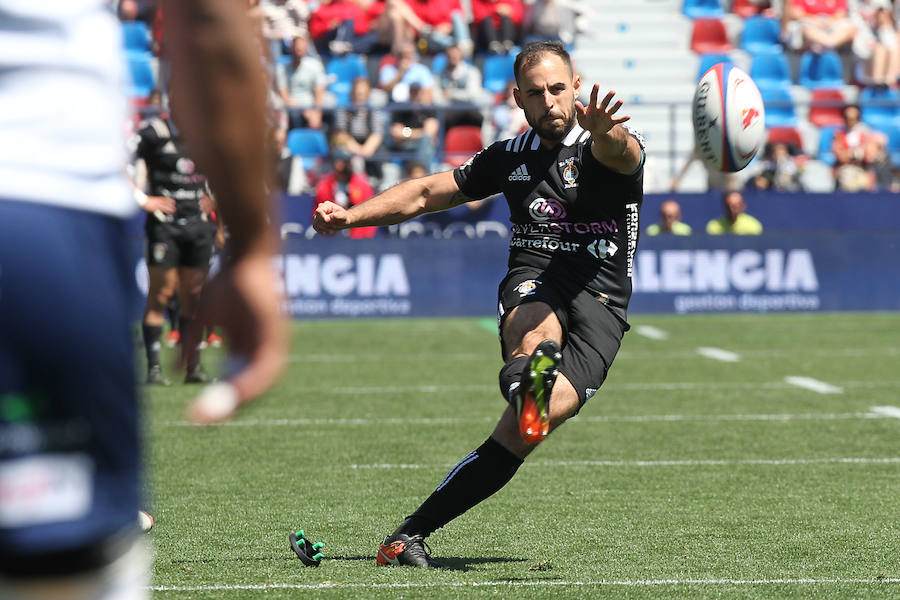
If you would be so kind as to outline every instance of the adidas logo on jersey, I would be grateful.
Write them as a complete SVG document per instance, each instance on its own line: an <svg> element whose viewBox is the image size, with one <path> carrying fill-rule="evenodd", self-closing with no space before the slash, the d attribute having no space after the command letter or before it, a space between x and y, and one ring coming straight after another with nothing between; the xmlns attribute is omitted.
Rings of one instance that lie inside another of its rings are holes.
<svg viewBox="0 0 900 600"><path fill-rule="evenodd" d="M523 163L514 171L509 175L508 180L511 181L530 181L531 177L528 173L525 164Z"/></svg>

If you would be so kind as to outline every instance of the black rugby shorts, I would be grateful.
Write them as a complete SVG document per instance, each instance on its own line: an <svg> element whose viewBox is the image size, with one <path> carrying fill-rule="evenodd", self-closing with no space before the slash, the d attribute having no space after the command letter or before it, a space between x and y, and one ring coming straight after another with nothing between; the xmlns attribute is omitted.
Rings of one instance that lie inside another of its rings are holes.
<svg viewBox="0 0 900 600"><path fill-rule="evenodd" d="M149 215L146 226L147 250L147 265L153 267L173 268L184 267L205 270L209 268L213 252L214 230L209 222L198 219L191 219L184 222L160 222L153 215Z"/></svg>
<svg viewBox="0 0 900 600"><path fill-rule="evenodd" d="M556 276L542 269L530 267L517 267L510 270L499 286L498 295L498 318L501 331L506 317L512 309L521 304L539 302L549 305L560 321L563 331L562 358L559 369L577 390L580 407L601 387L621 343L626 326L606 307L603 296L598 296L583 288L566 282L564 275ZM501 349L505 360L506 354L501 335Z"/></svg>

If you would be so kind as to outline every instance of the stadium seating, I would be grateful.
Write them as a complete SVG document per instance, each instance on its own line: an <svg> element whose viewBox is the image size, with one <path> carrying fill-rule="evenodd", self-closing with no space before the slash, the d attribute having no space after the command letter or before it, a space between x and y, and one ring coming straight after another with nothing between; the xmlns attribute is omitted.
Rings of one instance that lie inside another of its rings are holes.
<svg viewBox="0 0 900 600"><path fill-rule="evenodd" d="M760 88L765 108L765 124L767 128L782 127L797 127L798 120L793 102L790 94L786 89L780 88Z"/></svg>
<svg viewBox="0 0 900 600"><path fill-rule="evenodd" d="M755 55L751 64L750 75L762 92L764 89L780 89L785 91L789 90L792 84L790 68L787 58L782 54L767 53Z"/></svg>
<svg viewBox="0 0 900 600"><path fill-rule="evenodd" d="M770 53L779 53L783 51L780 41L780 24L777 19L757 16L746 18L741 38L741 48L751 54Z"/></svg>
<svg viewBox="0 0 900 600"><path fill-rule="evenodd" d="M330 82L327 89L335 95L338 106L346 106L350 104L350 98L353 82L357 77L367 77L367 70L364 60L360 55L352 54L332 57L327 64L326 71Z"/></svg>
<svg viewBox="0 0 900 600"><path fill-rule="evenodd" d="M779 143L783 143L791 145L798 150L803 150L803 142L800 133L796 128L790 127L775 127L767 130L767 142L772 144Z"/></svg>
<svg viewBox="0 0 900 600"><path fill-rule="evenodd" d="M842 109L845 103L845 98L840 90L832 89L821 89L813 91L811 101L809 117L809 121L818 127L823 127L839 125L843 124L843 120Z"/></svg>
<svg viewBox="0 0 900 600"><path fill-rule="evenodd" d="M142 52L126 52L126 58L128 70L130 77L129 95L132 97L147 97L154 88L156 84L156 80L152 64L152 58L148 53Z"/></svg>
<svg viewBox="0 0 900 600"><path fill-rule="evenodd" d="M731 12L741 17L746 18L751 17L760 13L762 9L760 5L749 0L733 0Z"/></svg>
<svg viewBox="0 0 900 600"><path fill-rule="evenodd" d="M888 151L890 155L892 164L896 166L900 164L900 126L892 126L885 132L888 137Z"/></svg>
<svg viewBox="0 0 900 600"><path fill-rule="evenodd" d="M800 65L799 84L807 88L813 90L830 88L835 89L843 87L843 69L839 55L833 50L818 53L806 52L802 55Z"/></svg>
<svg viewBox="0 0 900 600"><path fill-rule="evenodd" d="M448 62L446 53L442 52L432 57L430 68L433 74L438 75L442 73Z"/></svg>
<svg viewBox="0 0 900 600"><path fill-rule="evenodd" d="M445 151L444 161L454 167L459 166L484 147L482 136L481 127L473 126L460 125L448 129L445 136L444 153Z"/></svg>
<svg viewBox="0 0 900 600"><path fill-rule="evenodd" d="M732 51L732 46L728 39L726 30L723 22L717 19L709 19L703 18L694 21L690 45L691 49L699 54L708 53L722 53Z"/></svg>
<svg viewBox="0 0 900 600"><path fill-rule="evenodd" d="M862 109L862 120L867 124L877 129L886 131L900 123L900 93L896 90L888 88L882 89L870 87L862 90L859 99L859 103Z"/></svg>
<svg viewBox="0 0 900 600"><path fill-rule="evenodd" d="M513 78L513 66L515 58L514 54L511 53L507 55L490 55L485 59L483 67L483 87L493 93L498 93L505 90L509 81Z"/></svg>
<svg viewBox="0 0 900 600"><path fill-rule="evenodd" d="M131 22L124 22L121 24L124 48L128 51L137 52L150 52L150 34L147 24L141 21L133 21Z"/></svg>
<svg viewBox="0 0 900 600"><path fill-rule="evenodd" d="M820 133L817 159L829 165L834 165L835 159L832 149L832 142L835 134L839 127L824 127L820 129Z"/></svg>
<svg viewBox="0 0 900 600"><path fill-rule="evenodd" d="M728 54L714 53L709 53L700 55L700 61L697 76L698 81L713 65L720 63L729 63L734 64L731 58Z"/></svg>
<svg viewBox="0 0 900 600"><path fill-rule="evenodd" d="M318 159L328 156L330 152L325 133L317 129L300 128L293 129L288 132L286 144L292 155L300 156L303 161L304 168L309 169L315 166Z"/></svg>
<svg viewBox="0 0 900 600"><path fill-rule="evenodd" d="M682 11L684 15L692 19L700 19L717 18L723 16L724 12L719 1L720 0L684 0Z"/></svg>

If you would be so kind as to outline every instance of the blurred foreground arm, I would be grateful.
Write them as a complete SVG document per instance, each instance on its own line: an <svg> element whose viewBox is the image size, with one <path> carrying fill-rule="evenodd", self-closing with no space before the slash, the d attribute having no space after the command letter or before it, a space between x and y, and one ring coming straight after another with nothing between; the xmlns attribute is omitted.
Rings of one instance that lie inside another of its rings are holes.
<svg viewBox="0 0 900 600"><path fill-rule="evenodd" d="M269 224L270 203L266 187L269 174L266 112L266 87L261 59L261 47L244 12L246 4L235 0L162 0L166 20L167 50L171 58L173 99L193 157L211 182L220 212L231 233L231 259L208 287L208 294L201 307L200 320L209 320L226 329L231 353L245 363L229 378L237 397L216 406L198 399L188 409L189 419L207 424L229 418L238 404L249 401L269 388L277 379L283 367L288 328L281 315L279 288L271 260L278 244ZM188 341L181 345L191 352L196 346Z"/></svg>

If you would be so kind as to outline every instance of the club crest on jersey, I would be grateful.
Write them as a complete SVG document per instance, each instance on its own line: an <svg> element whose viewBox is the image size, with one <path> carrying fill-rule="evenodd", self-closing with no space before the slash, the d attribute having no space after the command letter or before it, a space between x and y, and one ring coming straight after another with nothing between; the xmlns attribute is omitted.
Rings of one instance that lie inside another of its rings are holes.
<svg viewBox="0 0 900 600"><path fill-rule="evenodd" d="M564 219L567 214L565 208L558 200L551 198L536 198L530 204L528 209L530 217L536 221L554 221Z"/></svg>
<svg viewBox="0 0 900 600"><path fill-rule="evenodd" d="M167 244L163 243L154 243L152 249L152 253L154 262L161 262L165 259L167 252Z"/></svg>
<svg viewBox="0 0 900 600"><path fill-rule="evenodd" d="M574 157L571 157L562 162L558 163L558 167L562 169L561 174L564 183L564 187L567 189L577 187L577 179L579 175L579 170Z"/></svg>
<svg viewBox="0 0 900 600"><path fill-rule="evenodd" d="M184 157L177 159L175 167L177 171L182 174L190 174L194 173L195 169L195 163L191 159Z"/></svg>
<svg viewBox="0 0 900 600"><path fill-rule="evenodd" d="M517 285L514 289L521 297L525 297L534 294L537 288L542 282L539 280L526 280Z"/></svg>

